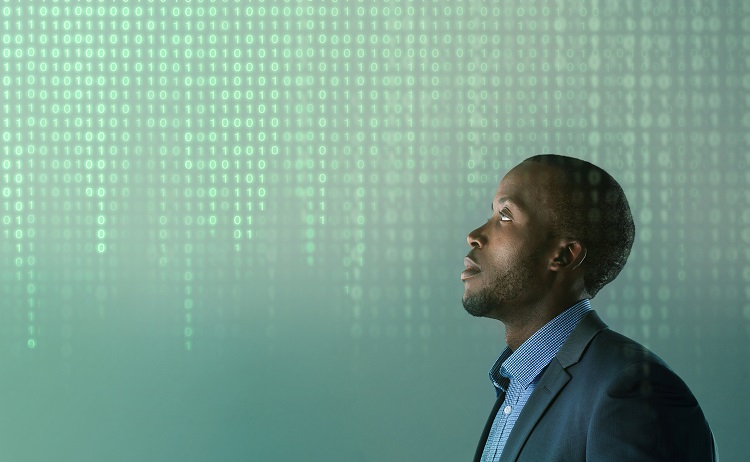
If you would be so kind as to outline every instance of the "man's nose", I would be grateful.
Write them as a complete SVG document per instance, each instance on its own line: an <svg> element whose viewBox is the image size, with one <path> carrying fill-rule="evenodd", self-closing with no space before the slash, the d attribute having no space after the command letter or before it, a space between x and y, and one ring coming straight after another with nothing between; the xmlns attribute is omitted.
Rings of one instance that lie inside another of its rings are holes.
<svg viewBox="0 0 750 462"><path fill-rule="evenodd" d="M485 238L482 232L483 225L471 231L467 236L467 243L472 247L476 247L481 248L485 242Z"/></svg>

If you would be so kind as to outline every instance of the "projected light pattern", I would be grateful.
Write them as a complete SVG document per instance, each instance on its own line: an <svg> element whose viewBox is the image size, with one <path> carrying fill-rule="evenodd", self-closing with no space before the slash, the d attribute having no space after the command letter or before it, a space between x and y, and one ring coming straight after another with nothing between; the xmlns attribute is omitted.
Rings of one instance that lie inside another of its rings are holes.
<svg viewBox="0 0 750 462"><path fill-rule="evenodd" d="M290 219L302 221L292 238L311 268L341 238L344 252L338 263L343 289L352 298L353 334L361 331L364 269L369 239L385 247L397 240L392 229L384 240L367 232L431 222L431 217L410 218L417 191L453 195L486 193L516 161L534 153L553 151L592 159L619 173L634 200L645 204L638 210L641 241L667 249L652 263L656 269L673 266L674 245L680 247L680 269L654 277L649 265L633 278L646 292L613 297L612 314L634 320L631 328L659 312L665 321L670 288L684 280L684 230L669 216L654 214L650 204L685 211L685 197L696 192L694 169L705 168L714 184L723 173L716 150L739 147L741 128L731 115L747 110L745 103L725 96L740 88L742 64L736 60L741 25L730 14L743 6L659 7L637 11L616 2L590 2L552 6L545 1L515 5L469 1L446 5L395 2L389 5L196 2L175 7L154 1L129 4L4 4L3 68L6 235L15 240L16 280L27 288L14 299L27 305L28 346L35 345L34 313L39 241L64 243L64 248L117 263L136 236L127 228L140 212L134 206L144 200L150 264L157 264L156 274L173 274L167 284L183 281L186 346L192 331L193 289L198 243L226 245L252 259L277 228ZM639 311L618 313L614 299L644 297ZM401 250L393 248L372 258L373 265L395 263ZM271 200L295 203L293 217L278 208L267 210ZM411 265L401 263L408 281L413 277ZM728 22L724 36L717 36L721 22ZM665 322L655 330L669 336Z"/></svg>

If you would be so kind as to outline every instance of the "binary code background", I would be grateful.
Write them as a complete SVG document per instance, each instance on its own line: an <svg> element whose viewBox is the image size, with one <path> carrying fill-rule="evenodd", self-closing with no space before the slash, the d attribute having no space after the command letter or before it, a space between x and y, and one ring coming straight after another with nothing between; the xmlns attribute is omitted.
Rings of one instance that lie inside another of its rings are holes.
<svg viewBox="0 0 750 462"><path fill-rule="evenodd" d="M487 218L496 186L508 168L535 153L554 152L589 159L613 173L628 194L638 230L633 253L622 275L592 302L608 324L650 346L681 374L701 402L725 460L739 460L749 452L741 418L750 412L745 390L750 332L750 217L748 188L750 6L744 0L667 2L606 0L422 1L5 1L0 2L1 261L0 284L0 458L11 461L280 460L454 461L469 459L495 396L486 373L504 344L501 324L468 316L460 304L465 235Z"/></svg>

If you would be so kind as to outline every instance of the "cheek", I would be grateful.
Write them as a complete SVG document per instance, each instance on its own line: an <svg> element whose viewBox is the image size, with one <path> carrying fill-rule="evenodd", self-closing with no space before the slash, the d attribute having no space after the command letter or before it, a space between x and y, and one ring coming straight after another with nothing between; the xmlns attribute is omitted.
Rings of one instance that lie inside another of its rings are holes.
<svg viewBox="0 0 750 462"><path fill-rule="evenodd" d="M504 247L495 249L490 255L492 269L497 272L503 272L516 267L523 261L523 256L517 247Z"/></svg>
<svg viewBox="0 0 750 462"><path fill-rule="evenodd" d="M488 230L488 238L489 243L486 249L487 260L496 271L504 272L510 269L516 268L520 265L528 265L530 253L529 249L533 247L532 240L528 235L531 230L525 229L517 225L499 225L493 222Z"/></svg>
<svg viewBox="0 0 750 462"><path fill-rule="evenodd" d="M491 260L493 272L504 273L508 271L520 271L536 273L540 273L544 271L546 267L545 260L539 248L533 248L525 241L521 239L515 241L509 238L504 241L502 246L498 246L487 253Z"/></svg>

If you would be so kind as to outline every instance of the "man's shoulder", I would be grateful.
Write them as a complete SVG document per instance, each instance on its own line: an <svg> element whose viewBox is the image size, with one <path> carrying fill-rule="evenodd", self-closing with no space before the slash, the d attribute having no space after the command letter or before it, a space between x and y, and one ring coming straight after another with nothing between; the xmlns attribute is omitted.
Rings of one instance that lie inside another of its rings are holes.
<svg viewBox="0 0 750 462"><path fill-rule="evenodd" d="M572 367L568 372L588 377L584 380L592 384L597 382L607 387L612 394L629 393L636 387L647 389L657 386L661 389L665 387L671 391L688 397L690 401L694 401L694 397L685 383L669 366L662 358L640 343L618 332L605 328L598 332L593 338L581 358L580 362Z"/></svg>
<svg viewBox="0 0 750 462"><path fill-rule="evenodd" d="M612 365L622 366L642 362L653 362L666 366L663 360L644 346L636 341L610 329L599 317L595 310L591 310L581 319L560 348L556 356L561 366L566 369L581 362L589 364L603 362Z"/></svg>
<svg viewBox="0 0 750 462"><path fill-rule="evenodd" d="M620 366L625 366L636 363L651 362L667 367L665 362L656 354L640 343L610 328L601 320L596 312L592 310L581 320L560 350L559 354L568 364L561 364L565 367L580 361L603 361Z"/></svg>
<svg viewBox="0 0 750 462"><path fill-rule="evenodd" d="M621 364L629 364L645 362L652 362L667 366L662 358L640 343L624 335L609 328L606 328L593 338L591 345L592 350L604 355L609 361L615 361Z"/></svg>

